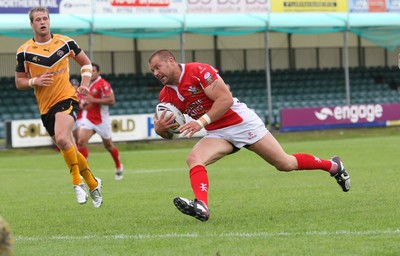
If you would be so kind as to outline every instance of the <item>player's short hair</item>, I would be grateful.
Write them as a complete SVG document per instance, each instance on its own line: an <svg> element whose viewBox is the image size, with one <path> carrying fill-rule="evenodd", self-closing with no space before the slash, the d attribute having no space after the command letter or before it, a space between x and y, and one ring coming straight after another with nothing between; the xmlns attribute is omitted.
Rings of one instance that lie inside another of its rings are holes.
<svg viewBox="0 0 400 256"><path fill-rule="evenodd" d="M39 6L41 7L35 7L29 10L29 18L32 23L33 21L33 17L34 19L33 14L36 12L43 12L47 13L48 18L50 18L49 15L49 10L45 7Z"/></svg>
<svg viewBox="0 0 400 256"><path fill-rule="evenodd" d="M154 57L158 56L159 58L163 60L167 60L167 59L171 58L176 61L176 59L173 53L169 50L165 49L160 49L162 50L158 50L154 52L153 52L149 58L149 63L151 62Z"/></svg>
<svg viewBox="0 0 400 256"><path fill-rule="evenodd" d="M0 255L3 256L8 256L12 255L13 251L14 238L13 238L11 230L7 222L0 216Z"/></svg>
<svg viewBox="0 0 400 256"><path fill-rule="evenodd" d="M96 67L98 73L99 71L100 73L100 66L98 64L94 63L91 64L93 65L91 66Z"/></svg>

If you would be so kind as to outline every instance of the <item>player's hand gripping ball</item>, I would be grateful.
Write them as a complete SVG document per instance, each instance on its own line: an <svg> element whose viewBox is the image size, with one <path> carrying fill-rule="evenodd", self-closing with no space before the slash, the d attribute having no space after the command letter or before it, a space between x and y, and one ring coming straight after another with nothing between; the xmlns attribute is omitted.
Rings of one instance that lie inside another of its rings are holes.
<svg viewBox="0 0 400 256"><path fill-rule="evenodd" d="M185 124L185 118L181 111L175 106L173 104L166 102L161 102L163 103L159 103L156 107L156 114L157 118L160 118L161 114L166 110L166 112L165 117L169 117L172 113L175 117L175 120L172 122L176 125L168 129L169 132L175 134L179 134L179 127L184 124Z"/></svg>

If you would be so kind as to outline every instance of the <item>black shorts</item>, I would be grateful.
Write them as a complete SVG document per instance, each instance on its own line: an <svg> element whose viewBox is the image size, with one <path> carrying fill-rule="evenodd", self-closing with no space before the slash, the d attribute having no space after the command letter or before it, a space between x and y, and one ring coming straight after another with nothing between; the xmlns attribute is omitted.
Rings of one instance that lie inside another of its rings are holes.
<svg viewBox="0 0 400 256"><path fill-rule="evenodd" d="M64 112L72 116L76 122L76 120L77 114L79 110L79 105L78 101L71 99L67 99L62 101L61 101L56 104L50 108L50 110L45 114L41 115L42 122L48 133L51 137L55 134L54 128L55 124L55 117L56 113L60 112Z"/></svg>

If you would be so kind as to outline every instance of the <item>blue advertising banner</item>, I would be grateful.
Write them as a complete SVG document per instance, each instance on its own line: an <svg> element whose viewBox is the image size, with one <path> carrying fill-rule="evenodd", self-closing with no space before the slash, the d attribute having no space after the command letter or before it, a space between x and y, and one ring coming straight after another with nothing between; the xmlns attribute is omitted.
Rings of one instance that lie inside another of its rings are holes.
<svg viewBox="0 0 400 256"><path fill-rule="evenodd" d="M50 13L60 13L60 5L62 1L63 0L0 0L0 13L5 14L7 13L12 14L27 14L31 8L41 6L46 7L48 8Z"/></svg>
<svg viewBox="0 0 400 256"><path fill-rule="evenodd" d="M388 12L400 12L400 0L387 0L387 6Z"/></svg>
<svg viewBox="0 0 400 256"><path fill-rule="evenodd" d="M350 12L368 12L369 7L368 2L368 0L350 0L349 3L349 8Z"/></svg>

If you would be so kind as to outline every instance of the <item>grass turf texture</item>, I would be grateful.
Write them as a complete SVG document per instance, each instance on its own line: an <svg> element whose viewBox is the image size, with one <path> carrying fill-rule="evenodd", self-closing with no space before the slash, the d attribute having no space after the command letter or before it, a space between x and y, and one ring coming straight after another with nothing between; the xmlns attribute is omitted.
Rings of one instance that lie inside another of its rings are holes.
<svg viewBox="0 0 400 256"><path fill-rule="evenodd" d="M340 155L351 176L352 186L350 192L344 193L329 174L321 171L308 171L281 173L252 153L244 149L209 166L210 190L209 205L211 212L210 220L204 223L178 212L171 201L175 195L192 198L185 158L193 141L118 144L125 169L125 178L121 181L114 181L114 167L111 157L101 145L90 145L89 163L95 175L102 178L104 205L99 209L94 209L89 198L87 205L77 204L68 172L60 154L47 148L0 151L0 213L9 223L16 237L14 255L222 255L400 255L400 232L398 198L400 173L397 165L400 140L400 128L386 128L275 134L287 153L306 152L328 159L334 154Z"/></svg>

